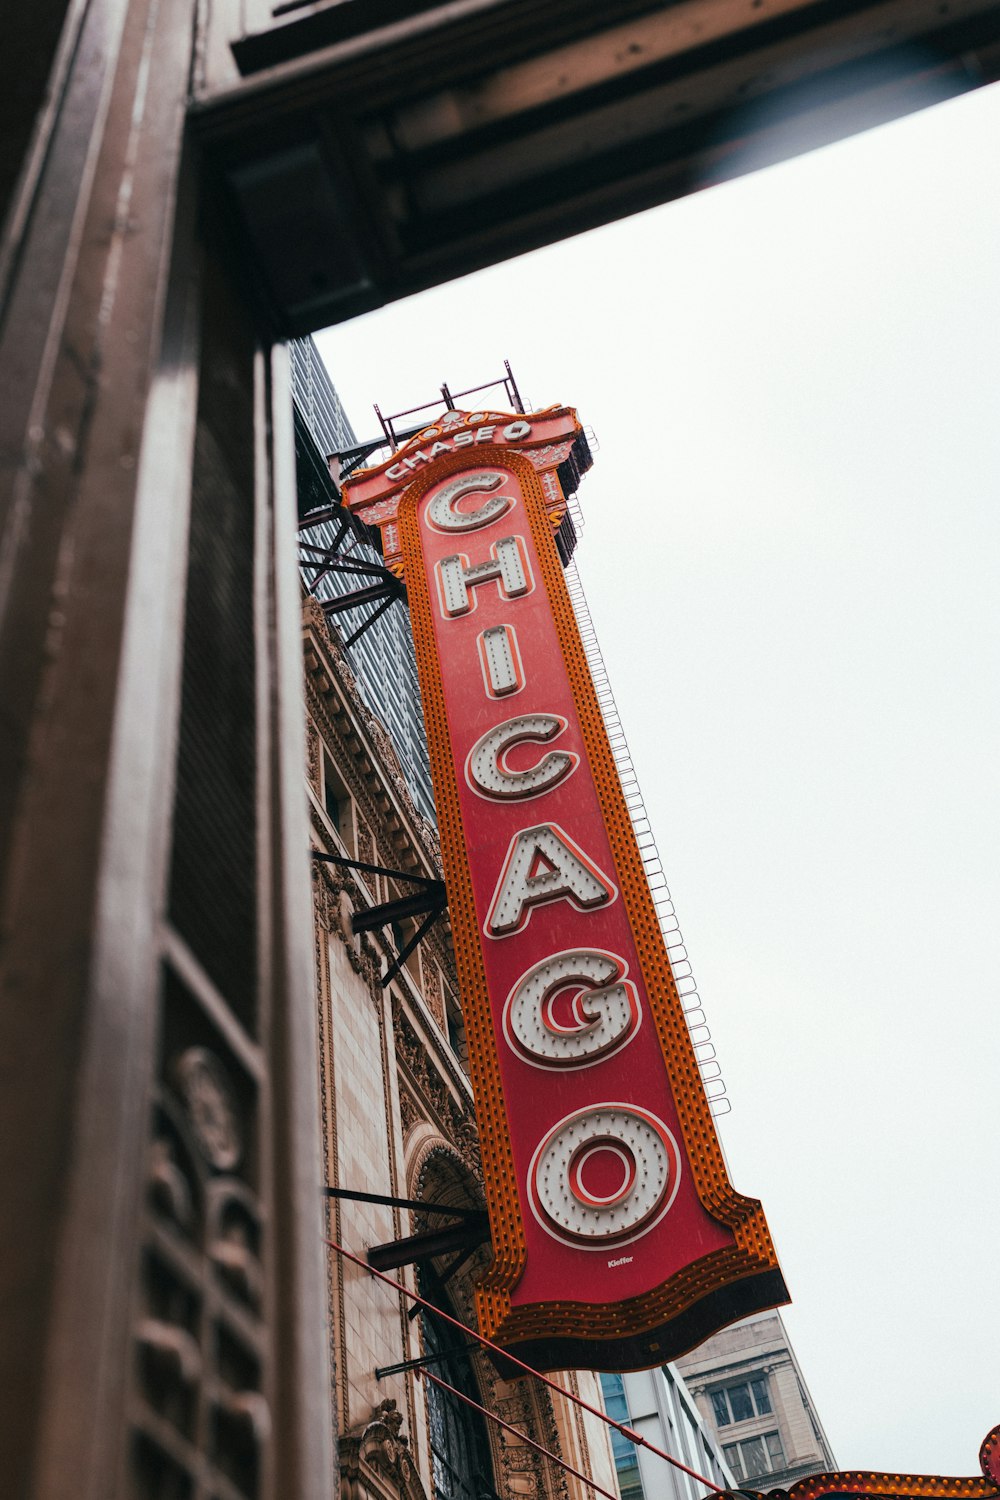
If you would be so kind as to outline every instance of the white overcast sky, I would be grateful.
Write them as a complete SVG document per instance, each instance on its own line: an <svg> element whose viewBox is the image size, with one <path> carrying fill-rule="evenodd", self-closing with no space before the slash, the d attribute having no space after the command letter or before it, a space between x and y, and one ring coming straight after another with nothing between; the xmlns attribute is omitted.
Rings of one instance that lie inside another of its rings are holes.
<svg viewBox="0 0 1000 1500"><path fill-rule="evenodd" d="M1000 88L991 88L406 301L320 335L319 344L360 436L375 435L372 401L390 411L495 377L506 356L533 404L574 404L601 444L580 496L586 520L578 561L734 1107L721 1126L736 1186L763 1199L794 1301L785 1320L840 1467L974 1474L979 1441L1000 1417L1000 1159L1000 840L998 836L998 532L1000 345Z"/></svg>

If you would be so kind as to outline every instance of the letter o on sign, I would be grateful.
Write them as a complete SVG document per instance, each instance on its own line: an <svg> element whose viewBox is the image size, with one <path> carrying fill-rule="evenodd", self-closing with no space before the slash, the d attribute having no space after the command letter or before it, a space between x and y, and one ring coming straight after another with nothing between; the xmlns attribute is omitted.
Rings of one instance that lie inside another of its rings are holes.
<svg viewBox="0 0 1000 1500"><path fill-rule="evenodd" d="M535 1153L529 1171L529 1194L536 1218L554 1238L576 1246L587 1245L600 1249L638 1237L662 1218L675 1199L680 1177L680 1153L674 1137L660 1119L632 1105L607 1102L567 1116L546 1136Z"/></svg>

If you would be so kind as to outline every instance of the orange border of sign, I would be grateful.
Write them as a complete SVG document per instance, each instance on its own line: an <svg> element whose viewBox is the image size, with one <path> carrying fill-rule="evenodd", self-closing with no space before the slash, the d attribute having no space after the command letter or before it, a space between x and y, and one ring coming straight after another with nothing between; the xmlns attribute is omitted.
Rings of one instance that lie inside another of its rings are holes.
<svg viewBox="0 0 1000 1500"><path fill-rule="evenodd" d="M825 1500L826 1496L841 1495L871 1497L884 1497L888 1500L937 1500L996 1500L998 1489L985 1477L952 1478L943 1476L928 1476L858 1471L846 1471L807 1477L797 1482L786 1492L778 1490L766 1493L773 1496L789 1495L789 1500Z"/></svg>
<svg viewBox="0 0 1000 1500"><path fill-rule="evenodd" d="M858 1500L1000 1500L1000 1425L991 1429L980 1447L979 1460L983 1476L957 1477L919 1475L865 1471L831 1472L808 1476L792 1485L788 1491L778 1489L762 1492L745 1489L726 1493L742 1496L759 1496L761 1500L823 1500L832 1496L854 1497Z"/></svg>
<svg viewBox="0 0 1000 1500"><path fill-rule="evenodd" d="M788 1299L760 1201L738 1194L728 1177L569 595L546 513L543 488L532 462L508 448L490 447L488 464L513 471L520 483L577 708L615 864L616 876L633 930L649 1004L672 1085L697 1193L706 1211L733 1230L734 1247L712 1253L650 1293L607 1306L564 1300L511 1309L510 1294L524 1266L526 1247L462 819L456 775L417 521L417 504L422 495L448 473L476 466L472 453L441 455L400 497L399 526L436 799L441 847L479 1125L495 1259L476 1296L482 1334L500 1344L549 1339L619 1340L634 1337L671 1320L707 1296L745 1278L774 1273L780 1291L758 1305L777 1306ZM658 1356L650 1344L650 1364L683 1351Z"/></svg>

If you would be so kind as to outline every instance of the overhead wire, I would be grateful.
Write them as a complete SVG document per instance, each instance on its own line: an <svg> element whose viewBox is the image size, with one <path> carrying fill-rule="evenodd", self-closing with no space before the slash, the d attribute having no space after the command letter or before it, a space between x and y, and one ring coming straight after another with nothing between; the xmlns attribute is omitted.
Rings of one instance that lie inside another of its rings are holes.
<svg viewBox="0 0 1000 1500"><path fill-rule="evenodd" d="M396 1291L400 1292L433 1315L470 1337L482 1347L536 1379L557 1394L594 1416L637 1446L646 1449L717 1494L728 1493L724 1488L688 1466L645 1438L631 1427L619 1422L575 1393L562 1386L509 1351L501 1347L398 1281L371 1266L367 1262L332 1239L325 1238L325 1243L338 1254Z"/></svg>
<svg viewBox="0 0 1000 1500"><path fill-rule="evenodd" d="M594 1480L505 1420L457 1388L426 1369L420 1369L419 1374L425 1379L456 1397L474 1410L506 1431L514 1435L524 1444L549 1459L560 1468L585 1484L607 1500L621 1500L618 1496L605 1489Z"/></svg>

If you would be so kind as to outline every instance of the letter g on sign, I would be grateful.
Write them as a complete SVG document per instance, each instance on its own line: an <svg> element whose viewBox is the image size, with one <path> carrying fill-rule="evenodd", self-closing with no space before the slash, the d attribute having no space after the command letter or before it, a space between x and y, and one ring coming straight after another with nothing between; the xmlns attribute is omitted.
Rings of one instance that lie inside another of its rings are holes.
<svg viewBox="0 0 1000 1500"><path fill-rule="evenodd" d="M582 949L558 953L536 964L518 981L504 1007L503 1031L511 1048L539 1066L557 1068L585 1066L624 1046L637 1029L640 1011L635 985L624 977L626 965L619 957L603 951Z"/></svg>

